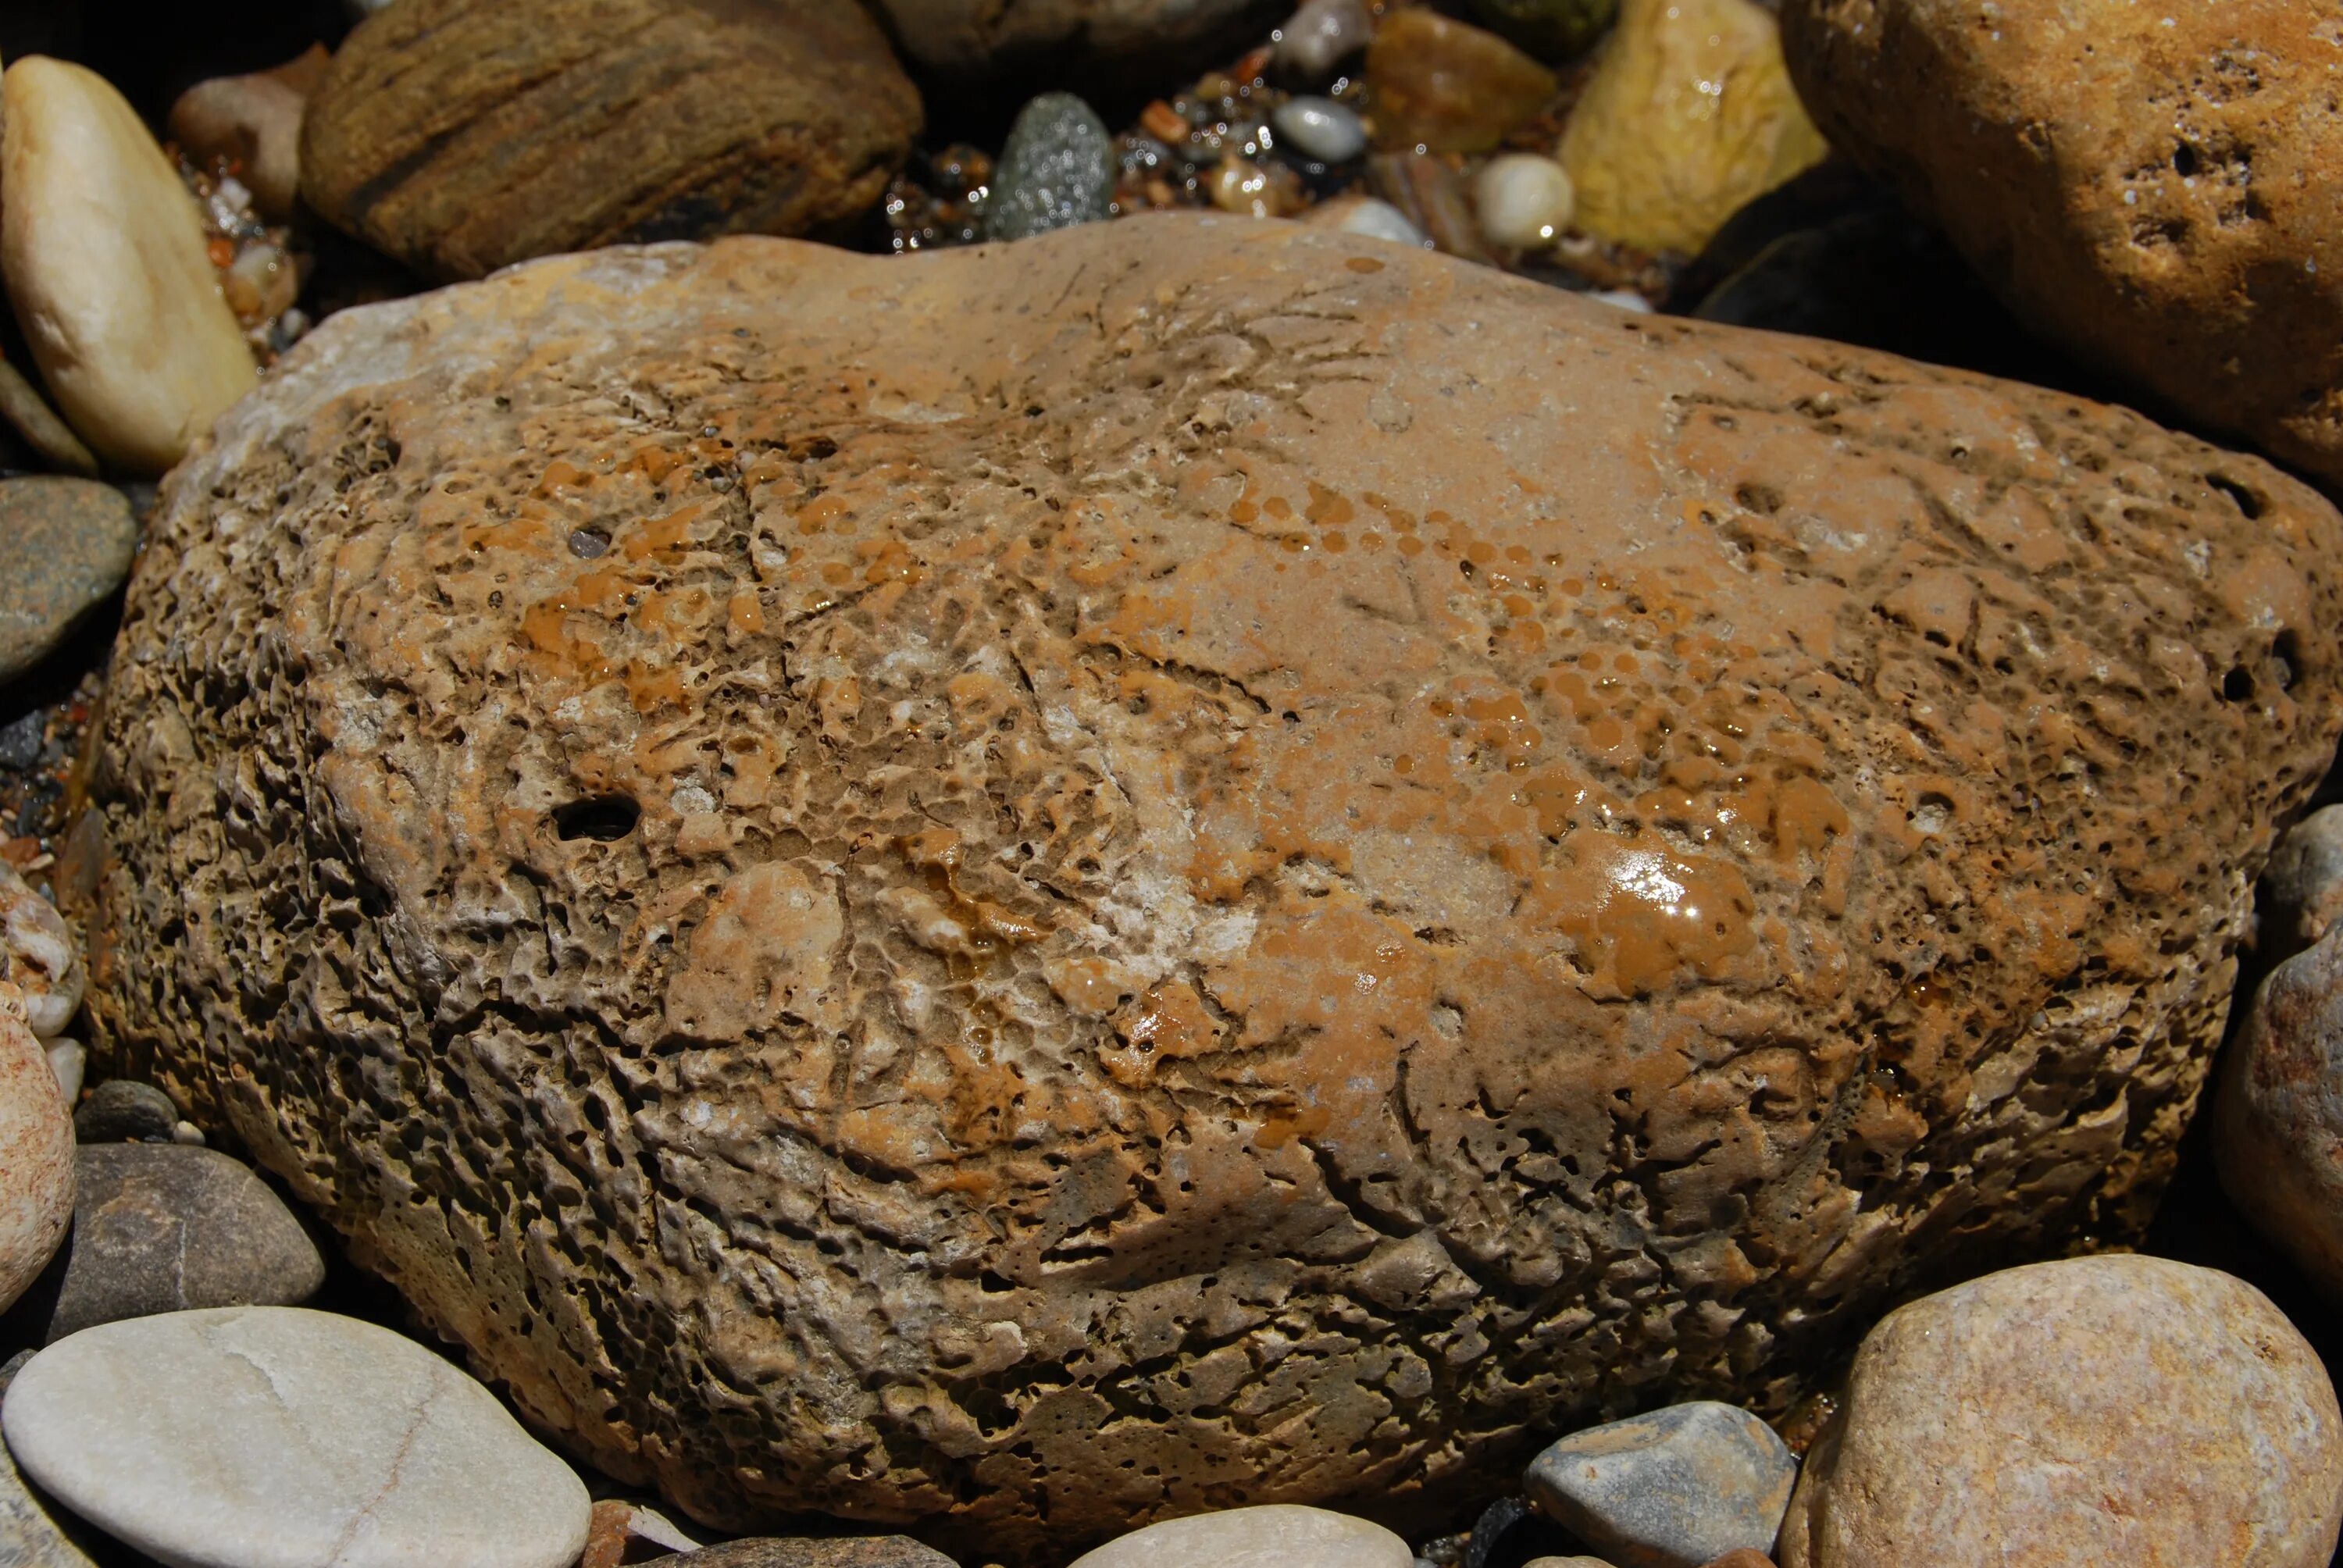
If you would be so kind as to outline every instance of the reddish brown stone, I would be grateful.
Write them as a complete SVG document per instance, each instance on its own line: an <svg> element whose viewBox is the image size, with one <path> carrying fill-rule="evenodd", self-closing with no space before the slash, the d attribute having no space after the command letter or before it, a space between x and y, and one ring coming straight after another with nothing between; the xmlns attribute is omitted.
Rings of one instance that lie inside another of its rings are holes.
<svg viewBox="0 0 2343 1568"><path fill-rule="evenodd" d="M93 1007L114 1071L153 1078L282 1175L571 1449L728 1528L828 1509L1004 1562L1247 1499L1314 1500L1421 1531L1610 1402L1723 1395L1778 1411L1864 1317L1931 1277L2126 1232L2151 1205L2222 1027L2254 875L2333 749L2343 519L2300 483L2123 411L1831 345L1630 315L1431 255L1291 225L1164 216L902 261L761 239L577 256L327 320L173 479L129 596L95 786L112 856L90 917Z"/></svg>

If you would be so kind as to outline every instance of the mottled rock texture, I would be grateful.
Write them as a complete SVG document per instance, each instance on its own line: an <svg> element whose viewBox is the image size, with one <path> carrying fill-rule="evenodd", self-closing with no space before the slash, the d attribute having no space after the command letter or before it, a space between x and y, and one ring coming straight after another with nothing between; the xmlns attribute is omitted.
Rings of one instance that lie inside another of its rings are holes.
<svg viewBox="0 0 2343 1568"><path fill-rule="evenodd" d="M853 218L876 202L921 125L921 105L874 20L850 0L404 0L372 15L347 38L308 101L297 158L302 196L331 222L437 278L472 277L524 258L628 241L704 237L736 232L800 234Z"/></svg>
<svg viewBox="0 0 2343 1568"><path fill-rule="evenodd" d="M2343 1415L2318 1355L2262 1293L2229 1275L2160 1258L2112 1254L2009 1269L1926 1298L1893 1312L1865 1338L1850 1375L1843 1409L1809 1453L1776 1549L1783 1568L2090 1568L2117 1563L2147 1568L2328 1568L2343 1519Z"/></svg>
<svg viewBox="0 0 2343 1568"><path fill-rule="evenodd" d="M2207 427L2235 432L2330 482L2343 481L2343 127L2335 84L2343 68L2343 25L2332 5L2285 0L2158 5L2118 0L1783 0L1782 26L1792 77L1826 136L1847 156L1892 176L1916 208L1941 226L1982 276L2035 330L2122 376Z"/></svg>
<svg viewBox="0 0 2343 1568"><path fill-rule="evenodd" d="M1163 216L902 261L758 239L574 256L328 320L170 483L129 596L95 785L109 853L86 923L103 1050L251 1149L577 1452L733 1528L806 1507L904 1527L990 1560L1079 1546L1159 1517L1249 1501L1316 1501L1416 1528L1585 1420L1712 1392L1774 1411L1862 1317L1936 1279L2127 1230L2154 1199L2221 1026L2254 875L2333 749L2343 519L2300 483L2120 411L1840 347L1631 316L1475 266L1303 226Z"/></svg>
<svg viewBox="0 0 2343 1568"><path fill-rule="evenodd" d="M2250 1223L2291 1258L2338 1303L2343 1303L2343 933L2332 933L2278 965L2259 985L2237 1041L2224 1060L2213 1118L2214 1145L2221 1182Z"/></svg>

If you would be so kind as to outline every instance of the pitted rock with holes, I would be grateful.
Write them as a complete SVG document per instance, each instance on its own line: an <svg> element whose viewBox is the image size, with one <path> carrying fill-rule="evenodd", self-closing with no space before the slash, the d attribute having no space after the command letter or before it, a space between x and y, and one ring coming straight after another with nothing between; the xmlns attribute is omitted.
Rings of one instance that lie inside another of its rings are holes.
<svg viewBox="0 0 2343 1568"><path fill-rule="evenodd" d="M1721 1397L1779 1410L1865 1314L1931 1274L2126 1235L2152 1205L2221 1029L2254 876L2343 729L2334 642L2343 519L2302 484L2123 411L1836 346L1628 314L1435 256L1294 225L1162 216L899 261L763 239L568 256L327 321L170 483L129 595L95 780L92 1006L109 1071L155 1079L289 1182L548 1430L612 1473L736 1529L821 1508L1007 1558L1065 1554L1154 1519L1272 1496L1428 1527L1612 1401Z"/></svg>

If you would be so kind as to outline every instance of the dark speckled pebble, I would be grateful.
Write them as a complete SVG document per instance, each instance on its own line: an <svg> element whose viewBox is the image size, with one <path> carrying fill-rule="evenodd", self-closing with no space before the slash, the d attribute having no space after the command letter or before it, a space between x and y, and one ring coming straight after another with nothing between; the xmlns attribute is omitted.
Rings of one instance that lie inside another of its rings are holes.
<svg viewBox="0 0 2343 1568"><path fill-rule="evenodd" d="M139 530L128 502L119 490L101 482L57 477L26 477L0 480L0 682L30 669L60 644L82 618L113 594L126 579L136 549Z"/></svg>

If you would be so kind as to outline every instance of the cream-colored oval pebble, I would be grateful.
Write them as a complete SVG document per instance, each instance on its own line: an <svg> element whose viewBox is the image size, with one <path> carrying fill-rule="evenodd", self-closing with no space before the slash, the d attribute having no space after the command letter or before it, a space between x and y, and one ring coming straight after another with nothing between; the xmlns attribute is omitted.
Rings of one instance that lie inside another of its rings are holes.
<svg viewBox="0 0 2343 1568"><path fill-rule="evenodd" d="M73 428L99 457L116 467L149 476L168 468L256 378L256 366L210 263L194 200L134 110L105 79L79 65L42 56L15 61L0 78L5 128L0 135L0 262L14 310L53 397Z"/></svg>
<svg viewBox="0 0 2343 1568"><path fill-rule="evenodd" d="M1492 158L1474 180L1474 196L1478 220L1484 237L1493 246L1521 249L1539 248L1553 244L1568 225L1574 207L1574 189L1568 173L1554 160L1532 154L1507 154Z"/></svg>

